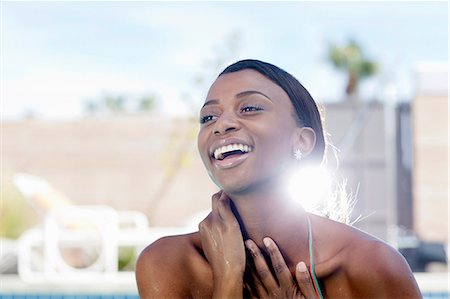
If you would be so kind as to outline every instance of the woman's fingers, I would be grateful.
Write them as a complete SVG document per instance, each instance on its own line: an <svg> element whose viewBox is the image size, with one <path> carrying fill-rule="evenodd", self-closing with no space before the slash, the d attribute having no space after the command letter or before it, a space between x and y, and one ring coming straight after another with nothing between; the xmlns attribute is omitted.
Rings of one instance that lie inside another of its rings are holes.
<svg viewBox="0 0 450 299"><path fill-rule="evenodd" d="M218 215L219 213L218 211L219 199L223 192L221 191L220 191L216 193L212 196L212 212L214 215Z"/></svg>
<svg viewBox="0 0 450 299"><path fill-rule="evenodd" d="M274 278L261 252L256 244L251 240L249 239L245 241L246 246L250 252L253 259L253 263L254 263L257 276L261 282L267 290L273 290L278 288L278 284Z"/></svg>
<svg viewBox="0 0 450 299"><path fill-rule="evenodd" d="M277 277L280 287L288 287L292 285L293 279L290 271L286 264L284 259L275 242L271 238L267 237L262 240L267 249L272 263L272 267Z"/></svg>
<svg viewBox="0 0 450 299"><path fill-rule="evenodd" d="M311 276L304 262L301 262L297 264L296 269L296 273L295 271L297 282L298 284L302 294L307 298L309 299L313 299L318 298L315 289Z"/></svg>
<svg viewBox="0 0 450 299"><path fill-rule="evenodd" d="M226 221L231 221L235 220L235 217L231 209L228 196L221 190L213 195L212 198L212 210L214 215L217 216Z"/></svg>
<svg viewBox="0 0 450 299"><path fill-rule="evenodd" d="M245 249L242 236L239 225L231 225L223 220L219 214L219 199L222 192L212 195L212 211L199 225L199 229L201 240L202 249L207 260L210 265L218 284L225 283L229 283L230 277L237 280L237 284L241 281L245 268L246 260ZM242 291L242 286L239 290Z"/></svg>
<svg viewBox="0 0 450 299"><path fill-rule="evenodd" d="M223 192L218 200L218 211L221 218L225 221L235 221L237 222L235 217L231 209L230 204L230 200L227 195Z"/></svg>
<svg viewBox="0 0 450 299"><path fill-rule="evenodd" d="M255 299L253 298L258 298L261 297L256 295L258 294L255 294L254 290L255 289L251 287L249 283L245 282L244 283L244 289L246 290L247 294L243 295L246 297L244 298L248 298Z"/></svg>
<svg viewBox="0 0 450 299"><path fill-rule="evenodd" d="M257 296L254 297L259 298L266 298L268 297L268 293L266 289L257 275L253 270L252 272L254 289L256 292L256 295L254 292L253 294Z"/></svg>
<svg viewBox="0 0 450 299"><path fill-rule="evenodd" d="M232 230L241 232L239 223L234 214L231 208L230 201L230 200L227 195L223 192L222 193L217 204L218 214L224 225Z"/></svg>
<svg viewBox="0 0 450 299"><path fill-rule="evenodd" d="M276 280L264 257L255 242L249 239L244 242L252 257L255 271L252 271L254 288L259 298L273 297L317 299L318 297L310 274L304 262L300 262L296 267L295 276L294 280L279 249L275 242L271 238L265 237L263 242L269 254L273 270L276 276Z"/></svg>

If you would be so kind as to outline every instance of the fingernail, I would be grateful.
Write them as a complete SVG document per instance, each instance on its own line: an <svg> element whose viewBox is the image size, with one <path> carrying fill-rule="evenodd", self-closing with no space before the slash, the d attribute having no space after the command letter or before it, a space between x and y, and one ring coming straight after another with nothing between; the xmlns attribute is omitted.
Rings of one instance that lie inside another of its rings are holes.
<svg viewBox="0 0 450 299"><path fill-rule="evenodd" d="M248 240L247 241L246 239L245 244L248 249L251 249L251 242Z"/></svg>
<svg viewBox="0 0 450 299"><path fill-rule="evenodd" d="M297 265L297 269L301 272L307 272L307 268L305 263L303 261L301 262Z"/></svg>
<svg viewBox="0 0 450 299"><path fill-rule="evenodd" d="M263 239L263 242L267 249L269 247L271 242L270 243L269 237L268 239L267 237Z"/></svg>
<svg viewBox="0 0 450 299"><path fill-rule="evenodd" d="M246 240L248 241L245 241L245 244L248 250L254 259L257 255L256 252L251 241L250 240Z"/></svg>

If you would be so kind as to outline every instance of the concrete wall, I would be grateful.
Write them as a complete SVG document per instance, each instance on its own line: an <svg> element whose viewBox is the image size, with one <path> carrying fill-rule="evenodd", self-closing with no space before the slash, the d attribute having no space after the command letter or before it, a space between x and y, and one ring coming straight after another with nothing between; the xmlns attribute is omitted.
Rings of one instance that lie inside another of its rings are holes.
<svg viewBox="0 0 450 299"><path fill-rule="evenodd" d="M63 192L76 204L107 204L122 210L126 209L141 210L146 212L152 225L183 225L187 219L200 210L204 210L210 208L210 197L216 189L209 179L197 153L196 140L197 122L187 120L173 120L139 117L124 118L92 119L64 122L34 121L4 122L2 127L3 139L2 149L3 153L3 184L9 184L12 174L19 172L27 173L45 178L57 189Z"/></svg>

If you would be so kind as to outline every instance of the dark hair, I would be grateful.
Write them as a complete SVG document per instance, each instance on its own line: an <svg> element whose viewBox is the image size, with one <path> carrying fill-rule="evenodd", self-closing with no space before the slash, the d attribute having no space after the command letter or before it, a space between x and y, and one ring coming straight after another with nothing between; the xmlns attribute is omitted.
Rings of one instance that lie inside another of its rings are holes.
<svg viewBox="0 0 450 299"><path fill-rule="evenodd" d="M309 93L297 79L282 69L272 64L256 60L247 59L239 61L225 68L220 75L236 72L241 70L250 69L254 70L263 75L282 88L287 94L295 108L297 125L302 126L311 127L314 131L316 135L316 143L311 155L307 158L321 163L323 161L325 153L326 145L321 115L316 103Z"/></svg>

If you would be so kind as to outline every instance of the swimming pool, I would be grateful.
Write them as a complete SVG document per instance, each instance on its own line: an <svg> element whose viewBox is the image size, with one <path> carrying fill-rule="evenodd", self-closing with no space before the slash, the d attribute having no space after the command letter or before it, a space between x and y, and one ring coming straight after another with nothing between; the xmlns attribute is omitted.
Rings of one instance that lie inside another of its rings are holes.
<svg viewBox="0 0 450 299"><path fill-rule="evenodd" d="M427 292L422 294L424 299L449 299L450 297L450 293L448 292L432 292L434 293Z"/></svg>
<svg viewBox="0 0 450 299"><path fill-rule="evenodd" d="M72 283L58 284L43 283L35 284L28 284L20 280L18 276L0 276L0 299L139 299L136 285L134 279L129 281L123 280L119 283L103 283L96 281L89 284L76 284ZM415 276L421 290L424 299L450 299L450 291L448 287L449 279L448 273L415 273Z"/></svg>

